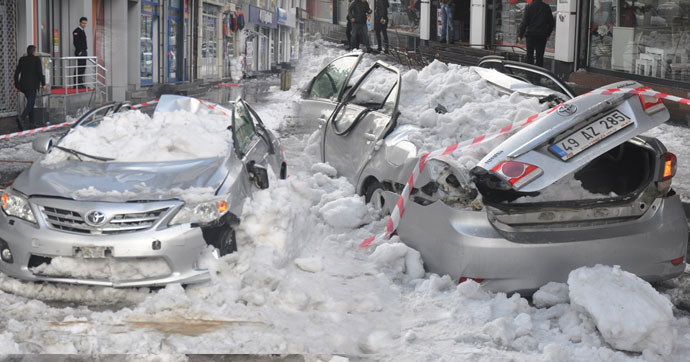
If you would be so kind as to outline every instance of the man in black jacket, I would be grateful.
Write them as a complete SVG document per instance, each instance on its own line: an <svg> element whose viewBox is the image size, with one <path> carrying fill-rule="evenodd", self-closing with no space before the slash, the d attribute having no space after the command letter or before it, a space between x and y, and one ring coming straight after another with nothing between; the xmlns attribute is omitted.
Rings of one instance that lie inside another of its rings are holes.
<svg viewBox="0 0 690 362"><path fill-rule="evenodd" d="M388 19L388 10L389 4L388 0L375 0L374 15L374 27L376 35L377 43L377 48L378 52L382 51L381 35L383 35L384 45L383 51L387 53L388 52L389 44L387 33Z"/></svg>
<svg viewBox="0 0 690 362"><path fill-rule="evenodd" d="M86 34L84 30L87 24L87 17L80 17L80 24L73 32L73 42L75 49L75 56L88 56L87 47L87 43ZM76 61L78 65L77 70L77 88L85 88L83 75L85 71L86 59L80 59Z"/></svg>
<svg viewBox="0 0 690 362"><path fill-rule="evenodd" d="M353 1L348 10L348 17L352 24L352 40L351 47L355 49L359 48L360 40L366 47L366 52L372 52L370 45L367 26L367 17L372 12L368 3L367 0L353 0Z"/></svg>
<svg viewBox="0 0 690 362"><path fill-rule="evenodd" d="M521 42L523 37L526 37L526 62L530 64L534 64L534 54L536 50L536 65L543 68L543 59L546 43L555 26L555 21L550 6L546 4L541 0L533 0L525 9L522 21L519 28L518 37L518 42Z"/></svg>
<svg viewBox="0 0 690 362"><path fill-rule="evenodd" d="M22 121L28 116L32 128L36 126L34 119L34 108L37 89L41 86L45 91L45 78L42 69L41 61L39 57L35 56L35 46L31 45L27 47L27 55L20 58L14 74L14 85L16 90L22 92L26 96L27 102L25 109L17 121L20 130L23 130Z"/></svg>

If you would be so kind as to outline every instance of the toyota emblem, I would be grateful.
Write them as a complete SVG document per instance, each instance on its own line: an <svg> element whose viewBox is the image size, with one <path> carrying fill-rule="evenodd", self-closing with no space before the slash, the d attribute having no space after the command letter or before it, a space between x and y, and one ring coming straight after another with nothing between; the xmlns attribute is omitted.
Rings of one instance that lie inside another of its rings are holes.
<svg viewBox="0 0 690 362"><path fill-rule="evenodd" d="M557 113L562 116L569 116L577 112L577 107L573 104L564 104L557 109Z"/></svg>
<svg viewBox="0 0 690 362"><path fill-rule="evenodd" d="M91 225L96 226L100 226L106 223L106 214L100 211L90 211L86 216L86 222Z"/></svg>

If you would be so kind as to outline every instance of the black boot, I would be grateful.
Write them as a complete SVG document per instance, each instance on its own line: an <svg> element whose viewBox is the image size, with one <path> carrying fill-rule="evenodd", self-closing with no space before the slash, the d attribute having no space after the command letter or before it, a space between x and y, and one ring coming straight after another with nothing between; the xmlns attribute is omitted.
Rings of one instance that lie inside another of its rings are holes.
<svg viewBox="0 0 690 362"><path fill-rule="evenodd" d="M21 116L17 116L16 120L19 131L23 131L24 129L23 125L22 124L22 118Z"/></svg>

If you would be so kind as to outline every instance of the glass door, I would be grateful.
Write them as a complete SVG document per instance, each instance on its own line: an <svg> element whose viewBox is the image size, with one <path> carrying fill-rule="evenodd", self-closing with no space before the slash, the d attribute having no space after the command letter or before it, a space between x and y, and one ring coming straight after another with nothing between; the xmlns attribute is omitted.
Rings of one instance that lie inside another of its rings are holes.
<svg viewBox="0 0 690 362"><path fill-rule="evenodd" d="M159 60L157 48L158 41L159 23L158 3L153 1L148 1L142 0L141 7L140 40L140 80L142 86L151 85L155 82L159 82L158 66Z"/></svg>
<svg viewBox="0 0 690 362"><path fill-rule="evenodd" d="M168 33L167 66L169 82L177 82L182 80L183 74L183 44L184 40L182 16L181 0L169 0Z"/></svg>

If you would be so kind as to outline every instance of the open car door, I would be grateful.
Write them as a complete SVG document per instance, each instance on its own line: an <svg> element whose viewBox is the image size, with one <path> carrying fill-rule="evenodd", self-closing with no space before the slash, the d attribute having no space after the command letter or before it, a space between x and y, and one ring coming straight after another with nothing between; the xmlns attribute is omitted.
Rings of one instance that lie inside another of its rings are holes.
<svg viewBox="0 0 690 362"><path fill-rule="evenodd" d="M475 176L494 178L493 188L526 192L539 191L567 175L577 171L602 154L630 139L655 127L669 119L668 111L660 99L624 93L615 93L611 95L602 95L593 90L592 94L583 95L573 99L550 111L507 139L483 158L472 172ZM606 86L601 89L622 88L641 88L640 84L628 81Z"/></svg>
<svg viewBox="0 0 690 362"><path fill-rule="evenodd" d="M350 91L346 93L329 118L323 134L322 153L322 160L330 164L338 170L340 175L347 178L357 185L361 173L375 149L378 142L388 134L395 126L398 113L397 109L399 98L401 79L400 72L395 68L380 61L376 61L357 82Z"/></svg>
<svg viewBox="0 0 690 362"><path fill-rule="evenodd" d="M354 71L360 62L363 53L349 53L333 60L316 75L302 93L302 99L299 106L299 117L306 119L309 122L318 122L318 127L323 127L328 119L340 101Z"/></svg>

